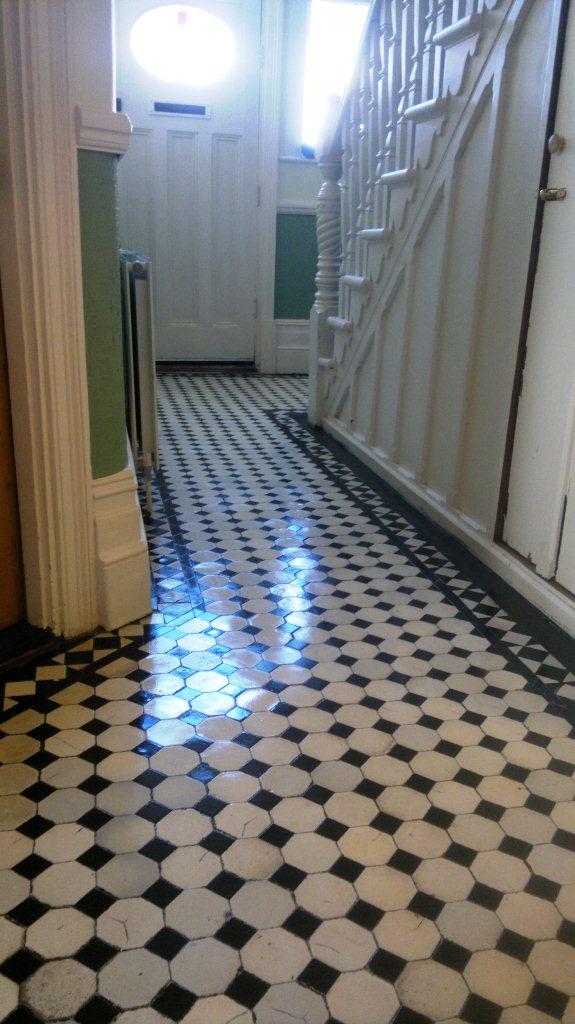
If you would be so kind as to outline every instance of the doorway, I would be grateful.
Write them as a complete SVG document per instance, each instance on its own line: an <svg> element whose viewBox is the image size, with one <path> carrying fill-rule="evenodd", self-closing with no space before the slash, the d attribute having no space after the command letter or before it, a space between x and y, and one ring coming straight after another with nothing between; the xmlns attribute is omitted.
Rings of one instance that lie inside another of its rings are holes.
<svg viewBox="0 0 575 1024"><path fill-rule="evenodd" d="M261 0L222 0L218 2L173 5L161 0L154 7L171 18L175 32L187 30L194 13L208 14L226 30L232 40L233 60L220 76L209 80L169 81L140 65L131 46L131 34L150 5L148 0L117 0L118 92L122 110L133 122L133 138L119 169L120 245L152 256L154 271L156 353L159 360L206 362L253 362L255 356L257 259L259 89ZM162 46L156 32L155 50Z"/></svg>
<svg viewBox="0 0 575 1024"><path fill-rule="evenodd" d="M548 188L566 188L566 196L545 202L539 254L534 286L509 479L509 499L503 532L503 541L529 562L537 574L575 594L575 336L575 276L572 249L575 232L575 144L572 128L572 114L575 104L575 18L568 16L556 115L550 145Z"/></svg>

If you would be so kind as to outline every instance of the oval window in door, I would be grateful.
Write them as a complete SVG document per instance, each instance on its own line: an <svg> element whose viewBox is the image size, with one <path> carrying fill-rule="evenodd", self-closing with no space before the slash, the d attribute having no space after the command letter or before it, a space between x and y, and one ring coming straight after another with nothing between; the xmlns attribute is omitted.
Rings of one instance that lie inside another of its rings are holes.
<svg viewBox="0 0 575 1024"><path fill-rule="evenodd" d="M234 66L236 54L236 45L234 37L228 26L217 17L197 7L184 4L172 4L153 8L142 15L135 21L130 34L130 48L137 62L148 72L163 81L193 85L206 85L225 77Z"/></svg>

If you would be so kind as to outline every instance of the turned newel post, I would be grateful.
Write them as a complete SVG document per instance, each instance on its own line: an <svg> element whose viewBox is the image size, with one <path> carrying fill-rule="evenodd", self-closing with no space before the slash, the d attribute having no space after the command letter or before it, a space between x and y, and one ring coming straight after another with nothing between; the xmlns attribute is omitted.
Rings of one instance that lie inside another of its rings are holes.
<svg viewBox="0 0 575 1024"><path fill-rule="evenodd" d="M341 191L339 183L342 171L340 134L338 129L331 136L325 135L319 150L318 166L322 177L322 182L317 201L317 214L318 270L315 280L317 289L310 317L310 390L308 414L309 422L315 425L321 423L325 373L328 372L333 346L333 333L327 322L328 317L336 315L338 311L338 297L341 268L342 233L341 228Z"/></svg>
<svg viewBox="0 0 575 1024"><path fill-rule="evenodd" d="M315 281L317 287L314 306L319 312L328 312L328 316L337 313L339 282L341 267L341 191L339 183L342 169L341 154L321 156L318 166L323 182L317 198L316 223L318 250L318 270Z"/></svg>

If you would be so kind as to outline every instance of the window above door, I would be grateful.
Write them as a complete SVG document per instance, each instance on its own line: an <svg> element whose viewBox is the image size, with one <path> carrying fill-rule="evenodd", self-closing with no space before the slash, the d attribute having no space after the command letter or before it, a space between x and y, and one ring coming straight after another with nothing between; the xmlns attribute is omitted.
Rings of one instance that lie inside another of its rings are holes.
<svg viewBox="0 0 575 1024"><path fill-rule="evenodd" d="M198 7L187 4L173 4L153 7L136 19L130 33L130 49L137 62L149 73L164 82L204 86L224 78L233 68L236 57L236 42L229 26L212 14Z"/></svg>

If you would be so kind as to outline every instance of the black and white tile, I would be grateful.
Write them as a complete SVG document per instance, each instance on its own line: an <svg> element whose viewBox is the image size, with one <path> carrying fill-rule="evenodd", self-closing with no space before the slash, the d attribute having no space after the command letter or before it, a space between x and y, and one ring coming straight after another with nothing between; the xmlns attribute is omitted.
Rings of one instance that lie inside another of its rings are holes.
<svg viewBox="0 0 575 1024"><path fill-rule="evenodd" d="M575 740L572 674L554 652L503 609L404 513L304 426L305 379L170 372L159 374L162 456L149 532L154 574L154 612L148 620L70 646L6 679L0 742L0 1020L23 1024L37 1021L214 1024L457 1024L575 1024Z"/></svg>

